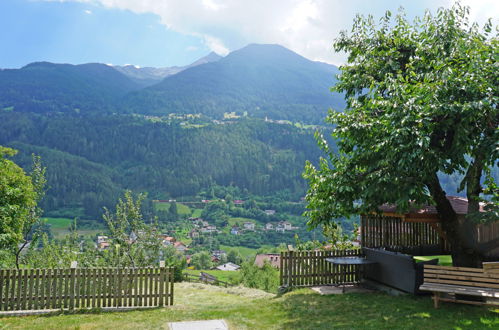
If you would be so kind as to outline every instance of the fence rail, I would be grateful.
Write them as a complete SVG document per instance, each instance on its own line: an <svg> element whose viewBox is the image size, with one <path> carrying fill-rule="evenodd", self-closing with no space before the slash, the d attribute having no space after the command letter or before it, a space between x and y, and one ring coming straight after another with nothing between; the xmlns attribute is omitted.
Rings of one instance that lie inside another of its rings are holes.
<svg viewBox="0 0 499 330"><path fill-rule="evenodd" d="M486 243L490 241L496 240L499 236L499 221L491 223L481 224L477 226L477 241L480 243ZM499 257L499 245L496 245L496 247L486 252L486 256L490 258L494 258L497 260Z"/></svg>
<svg viewBox="0 0 499 330"><path fill-rule="evenodd" d="M147 268L81 268L59 269L0 269L0 311L40 310L59 309L69 309L123 307L159 307L173 304L173 267L149 267Z"/></svg>
<svg viewBox="0 0 499 330"><path fill-rule="evenodd" d="M201 275L207 273L203 273L199 275L196 275L185 273L183 275L183 280L187 282L198 282L202 283L215 285L220 286L226 286L224 287L234 286L227 282L219 280L219 279L212 275L209 277Z"/></svg>
<svg viewBox="0 0 499 330"><path fill-rule="evenodd" d="M326 258L337 257L360 256L363 254L359 248L354 250L309 251L291 251L281 252L280 267L280 285L290 287L302 287L318 285L336 285L350 283L358 283L360 280L360 269L359 265L333 265L325 260Z"/></svg>
<svg viewBox="0 0 499 330"><path fill-rule="evenodd" d="M430 223L406 222L398 217L393 217L373 215L365 215L361 217L361 243L363 247L377 248L381 247L391 250L410 254L421 255L444 254L448 252L449 247L439 233L441 230L439 223Z"/></svg>

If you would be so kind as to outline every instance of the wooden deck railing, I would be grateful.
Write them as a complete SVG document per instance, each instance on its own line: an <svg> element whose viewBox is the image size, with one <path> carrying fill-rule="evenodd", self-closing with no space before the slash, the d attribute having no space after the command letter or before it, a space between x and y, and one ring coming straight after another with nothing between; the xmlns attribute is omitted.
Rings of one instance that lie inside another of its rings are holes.
<svg viewBox="0 0 499 330"><path fill-rule="evenodd" d="M136 268L80 268L58 269L0 269L0 311L18 311L62 309L103 308L128 308L159 307L173 304L173 267L158 267Z"/></svg>
<svg viewBox="0 0 499 330"><path fill-rule="evenodd" d="M360 280L360 269L358 265L352 265L344 266L334 265L326 261L325 258L356 256L360 256L363 254L359 248L354 250L309 251L291 251L281 252L280 267L280 285L286 287L302 287L320 285L336 285L350 283L358 283ZM345 277L341 274L345 270Z"/></svg>

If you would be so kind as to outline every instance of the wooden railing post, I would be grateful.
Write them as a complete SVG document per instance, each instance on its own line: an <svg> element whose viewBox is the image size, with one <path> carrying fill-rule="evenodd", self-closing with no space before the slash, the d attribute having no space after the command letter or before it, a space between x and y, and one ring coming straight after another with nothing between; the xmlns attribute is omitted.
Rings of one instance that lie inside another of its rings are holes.
<svg viewBox="0 0 499 330"><path fill-rule="evenodd" d="M294 283L293 282L293 275L292 277L293 269L294 255L293 251L289 251L288 254L288 287L293 287Z"/></svg>
<svg viewBox="0 0 499 330"><path fill-rule="evenodd" d="M169 283L170 287L169 294L170 298L169 305L173 305L174 299L174 279L175 267L169 267Z"/></svg>
<svg viewBox="0 0 499 330"><path fill-rule="evenodd" d="M70 310L74 310L75 304L75 287L76 275L77 261L73 261L71 262L70 271L70 279L69 277L70 284L69 301L69 308Z"/></svg>
<svg viewBox="0 0 499 330"><path fill-rule="evenodd" d="M159 277L159 304L157 304L161 307L165 307L165 299L167 299L167 297L165 297L165 283L167 281L166 274L165 261L162 259L159 263L160 272ZM169 284L167 283L166 283L167 286Z"/></svg>

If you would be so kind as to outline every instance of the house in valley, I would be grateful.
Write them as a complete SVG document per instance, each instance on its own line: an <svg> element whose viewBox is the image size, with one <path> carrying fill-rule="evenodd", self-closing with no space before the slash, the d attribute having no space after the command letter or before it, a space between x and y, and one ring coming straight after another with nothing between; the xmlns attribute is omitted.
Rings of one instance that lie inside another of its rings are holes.
<svg viewBox="0 0 499 330"><path fill-rule="evenodd" d="M229 262L222 265L216 267L217 270L230 271L236 271L240 269L240 266L230 262Z"/></svg>
<svg viewBox="0 0 499 330"><path fill-rule="evenodd" d="M244 222L243 225L244 229L249 230L250 230L254 231L255 229L255 223L251 222Z"/></svg>
<svg viewBox="0 0 499 330"><path fill-rule="evenodd" d="M173 245L178 252L185 252L187 250L187 246L183 243L179 241L177 243L176 241Z"/></svg>
<svg viewBox="0 0 499 330"><path fill-rule="evenodd" d="M270 223L266 223L265 228L265 230L274 230L274 224Z"/></svg>

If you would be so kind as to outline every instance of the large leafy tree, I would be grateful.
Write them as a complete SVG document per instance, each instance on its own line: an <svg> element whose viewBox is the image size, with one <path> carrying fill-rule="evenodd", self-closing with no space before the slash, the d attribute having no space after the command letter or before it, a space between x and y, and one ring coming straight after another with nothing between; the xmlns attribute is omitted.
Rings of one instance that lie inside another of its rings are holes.
<svg viewBox="0 0 499 330"><path fill-rule="evenodd" d="M34 218L36 218L37 192L31 177L26 174L22 168L7 158L16 154L16 150L0 146L0 249L14 251L18 243L22 241L27 227L31 227Z"/></svg>
<svg viewBox="0 0 499 330"><path fill-rule="evenodd" d="M334 218L375 211L383 203L395 203L400 211L407 211L411 205L434 204L451 247L455 265L479 266L485 251L499 242L494 240L486 246L477 244L472 234L484 191L495 196L487 214L489 218L497 220L497 185L490 173L497 164L499 152L498 65L498 31L489 21L482 29L468 21L469 9L456 4L452 9L439 9L435 16L429 12L410 23L401 10L394 19L388 11L377 25L372 17L356 16L351 33L343 32L334 42L335 51L345 51L348 55L348 63L342 66L338 84L332 90L345 93L347 106L344 112L330 111L327 119L334 127L333 137L337 140L337 152L330 149L322 137L318 136L319 145L326 151L329 159L322 159L318 168L307 162L304 175L309 182L310 188L307 195L309 223L312 227L332 222ZM462 175L461 189L465 191L469 202L467 220L460 223L443 189L440 177L452 174Z"/></svg>

